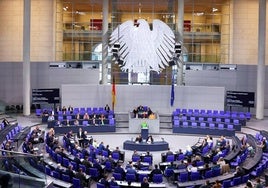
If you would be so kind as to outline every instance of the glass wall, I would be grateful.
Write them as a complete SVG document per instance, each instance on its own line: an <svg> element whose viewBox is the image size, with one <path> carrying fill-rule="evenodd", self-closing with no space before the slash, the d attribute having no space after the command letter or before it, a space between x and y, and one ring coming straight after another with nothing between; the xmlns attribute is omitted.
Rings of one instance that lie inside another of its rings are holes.
<svg viewBox="0 0 268 188"><path fill-rule="evenodd" d="M229 57L230 35L230 0L185 0L184 5L184 29L183 37L185 49L184 60L186 64L197 63L213 63L217 64L222 63L228 64ZM101 61L101 52L99 49L99 44L102 43L102 1L96 0L57 0L56 35L56 49L58 61L92 61L94 60ZM128 20L136 20L142 18L146 20L150 23L155 19L160 19L169 25L178 37L177 29L178 25L178 0L170 0L166 1L160 0L144 0L140 1L132 0L109 0L109 32L111 32L120 24ZM167 69L160 74L148 73L142 75L122 72L117 64L112 63L111 67L111 74L118 75L118 79L120 83L135 83L144 80L145 83L158 84L170 84L171 71L172 67L167 67ZM110 57L108 63L112 62Z"/></svg>

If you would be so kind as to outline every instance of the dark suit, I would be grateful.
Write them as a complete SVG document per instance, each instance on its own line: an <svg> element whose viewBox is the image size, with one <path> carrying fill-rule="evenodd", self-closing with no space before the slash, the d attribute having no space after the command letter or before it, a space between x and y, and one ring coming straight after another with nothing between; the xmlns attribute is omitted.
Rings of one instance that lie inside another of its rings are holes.
<svg viewBox="0 0 268 188"><path fill-rule="evenodd" d="M116 173L120 173L123 179L125 178L125 174L126 174L124 170L121 166L117 166L116 168L115 166L114 172Z"/></svg>
<svg viewBox="0 0 268 188"><path fill-rule="evenodd" d="M64 174L69 175L69 176L72 180L73 177L75 177L75 172L74 174L73 170L67 169L66 170L64 173Z"/></svg>
<svg viewBox="0 0 268 188"><path fill-rule="evenodd" d="M83 187L87 186L87 182L86 178L84 174L80 172L78 172L75 176L76 178L80 180L80 182Z"/></svg>
<svg viewBox="0 0 268 188"><path fill-rule="evenodd" d="M149 176L151 179L152 181L152 179L155 173L156 174L162 174L162 171L160 169L156 168L155 169L151 171L150 176Z"/></svg>
<svg viewBox="0 0 268 188"><path fill-rule="evenodd" d="M84 143L85 135L83 131L79 131L78 133L77 131L77 137L79 144L80 147L84 147Z"/></svg>

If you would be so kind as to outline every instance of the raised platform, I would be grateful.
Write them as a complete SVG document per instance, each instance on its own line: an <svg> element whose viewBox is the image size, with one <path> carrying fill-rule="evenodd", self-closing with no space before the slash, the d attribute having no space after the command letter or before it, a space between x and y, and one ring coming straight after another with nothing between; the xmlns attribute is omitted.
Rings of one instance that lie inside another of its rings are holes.
<svg viewBox="0 0 268 188"><path fill-rule="evenodd" d="M145 142L137 143L133 141L128 140L123 143L123 149L128 150L130 150L135 151L133 150L142 151L161 151L168 150L169 146L169 144L165 141L157 141L151 144L149 144Z"/></svg>
<svg viewBox="0 0 268 188"><path fill-rule="evenodd" d="M194 134L209 135L213 135L222 136L220 135L229 136L234 136L235 134L235 130L221 129L200 128L201 127L190 127L192 126L186 127L178 126L174 126L173 129L173 133L179 133Z"/></svg>
<svg viewBox="0 0 268 188"><path fill-rule="evenodd" d="M105 132L115 132L116 130L116 129L115 125L105 125L93 126L89 125L91 126L68 126L56 127L55 125L54 129L56 134L62 134L67 133L72 130L75 133L79 131L79 128L81 128L84 130L82 131L87 131L88 133Z"/></svg>

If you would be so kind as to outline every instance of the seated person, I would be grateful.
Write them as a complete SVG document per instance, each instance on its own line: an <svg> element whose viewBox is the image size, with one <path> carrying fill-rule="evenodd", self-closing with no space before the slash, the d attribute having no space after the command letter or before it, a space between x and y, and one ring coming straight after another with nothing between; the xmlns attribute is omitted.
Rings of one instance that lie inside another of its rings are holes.
<svg viewBox="0 0 268 188"><path fill-rule="evenodd" d="M133 108L133 114L134 114L133 118L137 118L138 111L136 107L134 110Z"/></svg>
<svg viewBox="0 0 268 188"><path fill-rule="evenodd" d="M234 174L235 177L240 177L244 175L245 173L245 171L239 166L237 166L235 171Z"/></svg>
<svg viewBox="0 0 268 188"><path fill-rule="evenodd" d="M152 120L152 119L156 119L156 117L155 113L152 112L149 116L148 118Z"/></svg>
<svg viewBox="0 0 268 188"><path fill-rule="evenodd" d="M83 117L84 120L89 120L90 118L88 114L89 113L85 113Z"/></svg>
<svg viewBox="0 0 268 188"><path fill-rule="evenodd" d="M110 108L108 104L106 104L106 107L105 105L104 109L108 114L110 112Z"/></svg>
<svg viewBox="0 0 268 188"><path fill-rule="evenodd" d="M138 143L142 142L142 136L140 134L137 138L136 136L135 142Z"/></svg>
<svg viewBox="0 0 268 188"><path fill-rule="evenodd" d="M118 186L117 182L116 182L114 177L111 177L109 183L110 188L112 186Z"/></svg>
<svg viewBox="0 0 268 188"><path fill-rule="evenodd" d="M159 169L157 163L156 165L155 163L154 168L151 172L149 176L152 181L154 175L157 174L162 174L162 171Z"/></svg>
<svg viewBox="0 0 268 188"><path fill-rule="evenodd" d="M142 183L141 181L141 186L142 188L146 188L149 187L148 178L146 177L144 177Z"/></svg>
<svg viewBox="0 0 268 188"><path fill-rule="evenodd" d="M260 147L261 147L263 152L266 152L268 147L267 146L267 142L266 137L263 137L262 141L261 142Z"/></svg>
<svg viewBox="0 0 268 188"><path fill-rule="evenodd" d="M79 126L79 121L76 119L74 122L75 127L76 126Z"/></svg>
<svg viewBox="0 0 268 188"><path fill-rule="evenodd" d="M76 172L75 178L79 179L82 186L83 187L89 186L88 185L88 184L85 173L83 172L81 168L80 167L77 173Z"/></svg>
<svg viewBox="0 0 268 188"><path fill-rule="evenodd" d="M154 141L152 135L149 135L147 139L146 138L146 142L149 144L152 144Z"/></svg>

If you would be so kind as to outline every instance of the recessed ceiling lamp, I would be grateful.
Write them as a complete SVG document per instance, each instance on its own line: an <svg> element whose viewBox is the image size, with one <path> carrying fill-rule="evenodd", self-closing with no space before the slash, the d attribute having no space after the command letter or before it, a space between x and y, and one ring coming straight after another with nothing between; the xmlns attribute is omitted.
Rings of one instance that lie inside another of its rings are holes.
<svg viewBox="0 0 268 188"><path fill-rule="evenodd" d="M194 13L194 15L199 16L203 16L204 14L204 12L196 12L198 13Z"/></svg>

